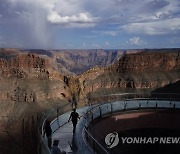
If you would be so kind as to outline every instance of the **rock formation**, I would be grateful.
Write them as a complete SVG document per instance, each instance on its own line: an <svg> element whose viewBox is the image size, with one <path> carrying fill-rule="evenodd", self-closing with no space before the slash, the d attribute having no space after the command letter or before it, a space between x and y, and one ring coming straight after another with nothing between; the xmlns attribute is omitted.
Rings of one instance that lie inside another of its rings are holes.
<svg viewBox="0 0 180 154"><path fill-rule="evenodd" d="M51 51L41 50L29 50L25 52L31 53L35 53L39 55L43 55L48 57L51 58L54 63L54 67L56 67L61 73L63 68L66 72L78 74L82 73L95 66L107 66L113 63L119 59L124 53L126 51L122 50L104 50L100 49L96 50L95 49L93 50L55 50Z"/></svg>
<svg viewBox="0 0 180 154"><path fill-rule="evenodd" d="M92 96L99 96L112 93L127 92L154 92L152 93L167 91L171 88L174 93L180 88L173 88L179 86L180 74L180 49L146 50L132 50L124 51L114 50L110 51L98 50L81 51L77 50L65 51L28 50L24 51L16 49L0 49L0 130L9 130L4 133L0 132L1 139L0 141L1 145L7 145L4 143L10 143L11 149L17 149L17 145L13 141L9 142L10 138L6 135L12 135L16 130L16 137L22 145L25 139L27 144L26 151L28 153L32 153L31 149L37 149L35 141L37 141L33 135L37 135L37 124L40 120L36 116L41 117L43 112L46 116L51 110L55 114L56 109L66 103L71 102L77 102L79 106L91 102L89 98ZM19 151L22 151L22 147L18 147ZM108 100L104 98L103 102ZM2 152L0 146L0 154ZM92 100L94 104L96 102Z"/></svg>
<svg viewBox="0 0 180 154"><path fill-rule="evenodd" d="M19 51L14 51L14 52L4 49L3 52L0 52L0 101L1 99L0 106L0 117L7 117L15 119L20 120L19 118L23 118L30 115L37 114L44 110L47 110L52 108L56 108L64 103L69 101L72 99L71 95L71 91L68 84L66 80L64 80L65 76L64 74L60 74L55 70L53 69L51 61L47 58L43 58L36 54L23 53ZM4 51L7 54L2 54Z"/></svg>
<svg viewBox="0 0 180 154"><path fill-rule="evenodd" d="M82 97L92 93L100 94L101 93L111 93L119 91L123 92L124 90L128 92L129 91L134 92L139 90L146 91L150 91L157 88L162 87L168 84L176 82L180 79L180 52L143 52L135 54L127 54L120 59L112 65L108 67L104 67L100 68L101 67L94 68L78 76L79 81L81 90Z"/></svg>
<svg viewBox="0 0 180 154"><path fill-rule="evenodd" d="M113 51L108 52L103 50L82 52L74 50L70 51L51 51L37 50L37 52L31 50L27 51L21 51L17 49L1 49L0 52L0 97L1 101L0 105L2 110L1 115L4 116L12 116L16 115L18 117L25 113L30 114L44 110L48 110L60 106L63 102L78 101L82 99L85 99L90 96L107 94L116 92L149 92L156 89L177 81L180 79L180 53L178 49L167 51L161 50L156 52L156 50L148 51L136 50L123 52ZM62 67L57 68L60 64L58 59L64 60L64 67L74 70L78 66L73 67L74 63L80 66L78 67L89 67L90 62L95 62L95 65L87 71L77 75L64 71L59 71ZM94 66L100 61L102 61L103 66ZM72 59L67 62L69 55ZM87 60L87 66L85 63Z"/></svg>

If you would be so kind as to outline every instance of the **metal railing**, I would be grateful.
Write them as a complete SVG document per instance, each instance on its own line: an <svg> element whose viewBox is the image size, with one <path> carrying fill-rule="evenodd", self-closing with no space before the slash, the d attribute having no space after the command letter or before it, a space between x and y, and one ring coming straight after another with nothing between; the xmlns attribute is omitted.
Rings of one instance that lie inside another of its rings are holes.
<svg viewBox="0 0 180 154"><path fill-rule="evenodd" d="M135 93L127 93L123 94L111 94L108 96L116 96L115 100L114 98L110 98L105 101L107 102L104 103L92 105L90 109L86 112L86 119L85 130L86 138L93 150L98 151L99 154L110 153L103 145L101 145L97 138L105 138L103 137L105 136L101 136L101 132L95 133L96 135L95 137L94 135L94 131L98 131L93 129L93 125L90 125L94 122L93 121L107 115L110 116L122 111L134 110L151 109L156 109L154 110L161 109L180 109L180 94L178 93L170 93L172 94L164 93L155 93L151 95L149 94L144 94L146 95ZM109 100L114 100L110 103ZM101 100L101 97L97 99ZM99 137L96 136L98 135L99 135ZM104 96L107 97L107 95ZM117 97L117 96L119 96L121 97Z"/></svg>
<svg viewBox="0 0 180 154"><path fill-rule="evenodd" d="M138 110L146 108L155 108L153 109L162 108L170 108L174 109L176 108L180 108L180 103L177 101L180 101L180 94L178 93L151 93L153 94L147 93L144 94L140 93L115 93L117 94L112 94L99 96L95 97L90 96L85 99L79 100L79 102L82 101L86 100L87 101L90 108L86 113L85 117L86 121L84 131L85 129L85 135L93 149L93 152L95 152L94 150L98 149L98 153L108 153L108 152L95 138L89 128L90 123L96 119L106 115L115 113L116 112L130 110L134 110L134 109ZM41 125L41 133L40 154L50 154L50 151L47 145L47 141L45 136L43 135L45 134L44 129L45 123L47 120L51 121L51 125L53 129L52 131L54 132L61 127L67 124L68 122L67 120L59 119L61 115L67 112L71 111L75 104L71 102L63 105L49 113L47 116L42 117L43 121Z"/></svg>
<svg viewBox="0 0 180 154"><path fill-rule="evenodd" d="M84 132L86 136L86 138L88 142L88 144L91 144L92 146L91 150L92 148L91 152L92 151L94 154L98 148L98 153L109 154L109 152L100 144L98 140L96 140L93 136L88 130L85 126L84 131Z"/></svg>
<svg viewBox="0 0 180 154"><path fill-rule="evenodd" d="M74 106L73 102L68 103L64 104L57 108L52 111L45 116L43 115L41 115L41 120L40 125L41 131L39 132L40 136L39 153L40 154L51 154L50 150L48 146L48 143L45 132L45 128L44 130L47 121L50 121L51 123L52 133L53 133L58 129L67 123L67 121L63 121L59 120L60 115L61 115L71 110L72 110L73 106Z"/></svg>

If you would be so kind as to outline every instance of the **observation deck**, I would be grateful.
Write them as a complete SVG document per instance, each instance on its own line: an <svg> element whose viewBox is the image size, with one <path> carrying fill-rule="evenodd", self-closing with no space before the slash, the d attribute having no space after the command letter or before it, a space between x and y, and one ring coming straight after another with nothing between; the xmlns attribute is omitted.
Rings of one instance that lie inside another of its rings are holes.
<svg viewBox="0 0 180 154"><path fill-rule="evenodd" d="M87 106L76 110L79 114L81 118L78 122L74 136L73 133L72 123L68 121L71 111L66 112L66 110L62 113L58 114L59 110L57 110L57 117L51 123L51 127L53 131L52 140L57 139L59 140L59 147L62 151L66 151L66 153L84 154L98 153L105 154L110 152L103 143L98 141L104 139L106 134L112 131L119 131L114 127L110 125L114 125L114 123L107 120L110 117L116 117L116 118L120 115L124 115L124 118L128 118L125 116L130 113L133 113L129 119L135 118L139 114L144 114L153 113L153 116L156 116L157 111L163 111L161 110L171 111L173 114L176 110L180 114L179 110L180 108L180 94L171 94L171 96L166 94L158 94L159 97L145 97L141 94L134 94L127 93L129 94L117 94L107 95L100 98L91 98L91 101L95 103ZM47 138L42 138L43 144L42 148L41 153L48 154L50 153L49 149L44 147L48 146L47 145ZM128 128L133 127L133 125L130 126L124 123L124 124L120 123L123 124L117 127L121 130ZM174 122L173 128L180 128L180 126ZM174 120L180 120L180 116L173 116L178 117ZM70 104L63 106L66 108ZM119 119L123 119L123 116L119 117ZM138 125L134 126L134 127L138 128ZM162 122L162 126L165 127L165 126ZM163 97L167 95L169 97ZM141 123L144 121L142 119ZM157 120L155 123L157 124ZM146 127L145 125L142 127Z"/></svg>

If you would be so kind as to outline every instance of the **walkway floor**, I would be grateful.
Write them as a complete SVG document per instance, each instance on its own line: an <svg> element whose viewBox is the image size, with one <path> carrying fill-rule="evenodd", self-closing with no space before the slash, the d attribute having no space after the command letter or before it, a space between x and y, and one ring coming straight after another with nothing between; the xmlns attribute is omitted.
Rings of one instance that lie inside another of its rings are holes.
<svg viewBox="0 0 180 154"><path fill-rule="evenodd" d="M70 122L59 128L59 124L61 125L67 122L68 122L69 117L71 112L67 112L59 117L57 121L57 118L51 125L52 129L54 132L52 136L52 140L57 139L60 141L59 146L62 151L66 151L66 153L71 154L90 154L92 153L86 145L83 139L83 134L82 134L84 126L86 121L84 117L81 117L77 124L76 131L75 135L73 135L73 129L72 122ZM174 102L162 100L163 101L151 100L135 100L133 101L129 101L126 105L126 102L122 101L118 101L111 104L105 104L101 106L101 112L97 112L92 116L95 118L101 115L100 114L100 113L103 115L107 113L114 112L118 112L116 111L123 110L126 106L126 109L130 109L135 108L135 109L142 108L168 108L172 108L177 107L175 108L180 108L180 103L175 101ZM85 108L77 109L77 111L80 116L84 116L86 112L90 107L83 107ZM56 131L54 129L58 128Z"/></svg>
<svg viewBox="0 0 180 154"><path fill-rule="evenodd" d="M85 123L85 118L83 117L81 117L76 127L76 131L74 135L73 134L73 129L72 122L70 122L61 127L54 132L52 136L52 140L57 139L59 140L59 147L61 150L62 151L66 151L66 153L71 154L91 154L91 152L85 144L84 140L83 139L83 133L82 135L84 125ZM71 111L60 116L58 120L62 123L63 122L67 122L69 118ZM79 113L80 116L83 116L86 112L88 108L89 107L85 107L83 108L75 110ZM58 128L54 125L57 125L57 123L55 123L51 125L52 129L54 128Z"/></svg>

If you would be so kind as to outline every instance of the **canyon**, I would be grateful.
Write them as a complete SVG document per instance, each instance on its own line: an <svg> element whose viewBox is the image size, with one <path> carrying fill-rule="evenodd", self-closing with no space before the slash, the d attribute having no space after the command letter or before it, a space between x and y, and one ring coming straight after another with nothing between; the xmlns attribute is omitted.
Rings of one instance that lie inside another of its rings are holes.
<svg viewBox="0 0 180 154"><path fill-rule="evenodd" d="M104 95L112 93L135 92L150 92L170 84L179 83L180 75L180 49L157 49L152 50L148 49L140 50L112 50L108 51L102 50L87 50L83 51L73 50L65 51L67 50L58 51L34 50L4 49L0 49L0 81L1 117L7 118L5 117L22 117L27 116L57 108L63 104L68 102L84 100L89 97ZM84 105L88 102L82 102ZM81 72L86 69L88 71Z"/></svg>
<svg viewBox="0 0 180 154"><path fill-rule="evenodd" d="M164 87L166 85L177 82L180 78L180 71L179 73L180 65L180 57L179 52L152 52L144 51L146 52L141 52L134 54L127 54L110 66L106 67L97 67L93 68L86 72L82 74L77 76L79 81L80 93L80 97L82 98L93 94L98 96L102 93L105 94L116 92L149 92L154 90L160 87Z"/></svg>
<svg viewBox="0 0 180 154"><path fill-rule="evenodd" d="M28 136L23 137L19 137L19 139L29 139L29 133L34 126L34 120L47 115L51 112L56 110L63 105L75 101L79 107L96 102L91 100L92 97L97 98L101 96L116 93L132 92L133 93L161 93L165 92L170 93L180 93L180 49L158 49L124 50L51 50L34 50L1 48L0 51L0 130L7 130L13 134L16 129L16 135L22 136L21 129L25 130L24 134ZM3 139L1 144L8 142L7 138ZM3 152L0 146L0 152L3 153ZM25 148L30 149L30 146Z"/></svg>

